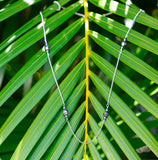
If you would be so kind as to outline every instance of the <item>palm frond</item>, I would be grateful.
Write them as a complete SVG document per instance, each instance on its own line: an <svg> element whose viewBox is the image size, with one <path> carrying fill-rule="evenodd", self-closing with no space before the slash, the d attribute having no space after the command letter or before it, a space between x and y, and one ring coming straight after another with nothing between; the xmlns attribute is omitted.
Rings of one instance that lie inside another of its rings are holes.
<svg viewBox="0 0 158 160"><path fill-rule="evenodd" d="M145 146L149 148L152 156L158 156L158 133L154 134L151 130L157 128L158 107L156 97L158 90L157 84L158 84L157 58L158 50L157 36L158 20L144 12L141 13L136 20L136 27L131 30L127 39L127 46L123 50L120 60L121 62L116 74L115 82L110 101L109 115L101 132L95 141L89 144L82 144L77 141L66 122L62 109L62 102L51 71L48 67L47 58L43 44L43 33L41 19L39 14L34 14L28 18L26 23L19 28L14 29L8 26L5 30L3 25L12 24L10 20L13 16L18 21L23 11L30 15L36 10L40 11L43 7L39 9L38 5L43 5L41 0L33 1L21 1L12 2L0 10L1 31L5 32L1 35L3 40L0 46L0 70L1 74L0 83L2 87L0 94L0 159L7 159L17 160L26 159L60 159L64 160L77 159L141 159L145 158L137 151L141 148ZM140 9L133 4L129 4L124 0L117 1L111 0L88 0L81 1L59 0L59 4L66 7L57 12L58 7L57 3L47 3L43 12L50 54L56 76L68 111L68 115L72 129L80 140L84 142L92 140L97 134L102 121L109 93L111 80L113 76L115 67L115 62L119 53L121 41L125 36L129 28L122 23L124 19L133 19ZM107 12L113 13L110 17L106 17L100 13ZM80 18L76 12L82 13L85 16ZM146 111L136 111L137 108L142 108ZM12 32L9 36L5 37L6 33ZM142 32L138 27L142 27Z"/></svg>

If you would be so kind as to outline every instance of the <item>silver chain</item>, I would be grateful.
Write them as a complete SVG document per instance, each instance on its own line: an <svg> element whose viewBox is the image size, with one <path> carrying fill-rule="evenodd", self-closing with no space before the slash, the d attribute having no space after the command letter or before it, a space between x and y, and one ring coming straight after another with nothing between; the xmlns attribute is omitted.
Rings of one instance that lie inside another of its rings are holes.
<svg viewBox="0 0 158 160"><path fill-rule="evenodd" d="M134 24L136 19L141 12L145 12L141 9L140 9L133 19L132 24L128 30L122 43L121 42L121 46L117 61L114 72L111 84L110 89L106 106L106 108L103 114L103 119L102 124L98 132L94 138L90 141L86 142L82 141L77 137L72 128L68 118L68 112L65 105L64 99L61 92L58 82L56 78L54 70L52 66L52 64L49 53L49 49L46 37L45 24L42 13L41 11L40 13L42 21L43 30L45 46L45 50L47 54L48 61L53 75L55 82L61 98L63 106L63 113L65 117L67 123L73 135L76 139L79 142L83 144L89 144L93 142L99 135L104 125L104 123L108 116L108 112L110 100L114 83L115 78L116 74L120 59L121 55L123 49L126 44L126 42L128 35ZM59 9L64 8L60 6L59 2L55 1L54 1L59 7L60 8L56 11L59 11ZM84 15L80 15L78 16L83 16ZM78 13L76 14L78 15Z"/></svg>

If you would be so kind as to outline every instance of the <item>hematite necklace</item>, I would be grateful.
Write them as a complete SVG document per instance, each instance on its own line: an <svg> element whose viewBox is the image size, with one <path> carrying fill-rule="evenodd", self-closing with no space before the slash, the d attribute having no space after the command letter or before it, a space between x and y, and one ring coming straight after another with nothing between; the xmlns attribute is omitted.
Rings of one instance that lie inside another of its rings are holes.
<svg viewBox="0 0 158 160"><path fill-rule="evenodd" d="M126 42L128 35L134 24L136 19L141 12L143 12L143 11L141 8L135 16L130 27L129 28L122 43L121 44L120 52L119 53L116 64L112 80L109 93L107 102L105 111L104 111L103 115L103 119L102 124L98 132L95 137L91 140L86 142L80 140L73 131L68 118L68 112L66 108L65 104L60 88L57 80L55 74L54 70L52 66L51 59L50 61L49 49L46 37L45 24L42 13L41 11L40 13L42 21L43 31L44 35L45 49L45 50L47 54L48 60L53 76L58 90L62 101L63 107L63 113L65 117L67 123L73 135L76 139L78 141L83 144L89 144L93 142L99 135L104 125L104 123L108 116L108 112L110 100L114 83L115 77L117 70L120 59L121 54L123 49L126 44ZM58 12L62 8L58 2L56 1L54 1L55 4L56 2L59 7ZM78 12L77 15L79 15Z"/></svg>

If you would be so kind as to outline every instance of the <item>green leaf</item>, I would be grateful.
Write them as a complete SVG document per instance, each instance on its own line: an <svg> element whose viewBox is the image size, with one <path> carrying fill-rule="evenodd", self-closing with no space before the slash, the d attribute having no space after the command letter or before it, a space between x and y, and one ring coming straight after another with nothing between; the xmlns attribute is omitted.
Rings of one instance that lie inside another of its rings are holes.
<svg viewBox="0 0 158 160"><path fill-rule="evenodd" d="M99 129L99 125L103 119L103 113L106 107L101 106L107 101L109 93L109 88L101 79L108 83L112 80L114 68L110 63L114 62L118 56L121 47L118 43L117 37L123 38L129 29L117 21L118 15L123 19L133 19L140 9L132 4L128 6L129 1L125 0L80 0L76 1L66 0L58 0L59 4L63 6L59 12L55 11L59 8L57 2L44 2L41 0L21 0L17 1L13 0L2 1L1 6L7 6L0 10L0 21L4 18L4 22L0 24L2 41L0 45L0 69L3 73L0 82L2 89L0 93L0 107L0 148L0 159L30 159L34 160L43 159L73 159L77 160L88 159L120 159L124 158L131 159L138 159L143 158L141 154L136 152L140 147L147 146L151 151L151 156L158 156L158 134L154 134L149 130L157 127L157 119L153 119L148 122L149 118L154 116L158 118L157 101L155 98L157 91L157 87L154 83L158 83L157 58L158 49L157 36L158 20L154 18L155 12L152 17L144 13L140 13L136 20L139 24L136 23L135 30L131 30L127 39L129 44L123 51L120 59L122 62L116 74L115 85L112 92L110 102L109 112L102 131L98 138L92 144L80 144L72 134L63 114L63 103L51 73L48 62L44 47L39 51L43 42L43 32L40 14L39 13L42 6L45 23L48 42L50 49L50 57L53 61L53 66L57 80L59 84L73 129L79 138L84 141L88 141L96 135ZM148 110L150 114L135 113L135 108L141 106ZM98 13L109 12L112 19L104 17ZM17 29L24 21L23 16L29 21L19 29ZM94 53L91 49L97 50L98 55ZM100 32L90 31L89 28ZM108 38L104 37L106 31ZM89 23L91 18L94 23ZM24 5L25 1L30 4ZM126 50L130 46L129 50L131 53ZM30 84L28 79L32 79ZM140 34L141 26L143 29ZM28 90L24 89L26 85ZM18 6L22 8L15 8Z"/></svg>
<svg viewBox="0 0 158 160"><path fill-rule="evenodd" d="M63 151L66 147L68 143L71 138L72 134L70 130L68 125L66 125L66 126L61 134L49 152L47 156L47 159L53 160L54 159L59 159L59 158ZM85 103L83 103L76 112L71 119L70 122L71 125L73 130L75 131L76 130L83 115L85 108ZM83 127L84 122L80 127L78 132L80 132L81 128L82 130L84 126Z"/></svg>
<svg viewBox="0 0 158 160"><path fill-rule="evenodd" d="M111 116L109 115L105 122L105 125L108 130L119 146L127 157L129 159L138 159L136 160L140 159L140 158L127 139L121 130L116 124ZM91 92L89 97L94 108L98 115L99 115L100 119L103 119L103 114L105 110L103 107L92 93Z"/></svg>
<svg viewBox="0 0 158 160"><path fill-rule="evenodd" d="M70 139L73 139L71 140L70 141L70 142L67 147L66 147L64 152L61 156L60 159L62 160L66 160L73 159L74 155L77 150L78 147L80 143L77 141L75 137L74 137ZM80 127L76 133L77 137L79 137L81 139L83 137L84 131L84 124L85 126L84 122Z"/></svg>
<svg viewBox="0 0 158 160"><path fill-rule="evenodd" d="M23 136L23 134L16 132L15 133L10 136L9 137L7 140L8 141L5 141L3 145L0 146L0 155L4 154L5 153L12 153L18 144L18 143ZM1 155L0 157L1 159ZM16 136L15 134L16 133Z"/></svg>
<svg viewBox="0 0 158 160"><path fill-rule="evenodd" d="M157 111L158 106L154 101L133 82L131 80L118 70L117 71L115 78L115 83L121 88L125 91L133 98L139 102L141 104L156 117L158 117L158 109ZM97 66L106 74L112 79L113 74L114 72L114 68L111 64L101 57L93 52L91 52L90 56Z"/></svg>
<svg viewBox="0 0 158 160"><path fill-rule="evenodd" d="M84 147L83 143L78 150L74 158L74 160L81 160L83 156Z"/></svg>
<svg viewBox="0 0 158 160"><path fill-rule="evenodd" d="M15 14L24 9L42 0L28 1L30 0L19 0L10 5L8 5L5 7L1 9L0 16L0 22Z"/></svg>
<svg viewBox="0 0 158 160"><path fill-rule="evenodd" d="M122 160L121 159L119 155L112 144L111 144L109 140L103 132L102 130L98 137L98 139L97 137L98 141L102 148L108 159L116 159L120 160L118 159ZM97 124L90 114L89 113L89 117L88 121L91 127L91 128L95 134L96 135L99 129L98 125Z"/></svg>
<svg viewBox="0 0 158 160"><path fill-rule="evenodd" d="M2 85L2 83L4 79L5 73L5 67L1 67L0 70L0 88Z"/></svg>
<svg viewBox="0 0 158 160"><path fill-rule="evenodd" d="M41 50L35 54L19 71L9 82L2 90L0 93L0 106L19 88L28 78L40 68L43 64L47 62L47 58L46 53L42 50ZM79 30L83 23L83 19L80 19L78 20L65 29L59 34L55 37L49 42L48 43L50 47L50 57L51 57L57 53L72 37L75 33ZM76 44L76 45L73 49L69 51L70 53L67 53L67 56L72 52L76 48L81 49L83 42L83 40ZM79 48L76 46L80 46ZM56 47L57 46L59 47Z"/></svg>
<svg viewBox="0 0 158 160"><path fill-rule="evenodd" d="M130 1L124 0L119 0L122 2L127 5L131 7L139 9L138 8L138 7ZM126 3L129 2L128 4ZM129 5L129 3L130 3L130 4Z"/></svg>
<svg viewBox="0 0 158 160"><path fill-rule="evenodd" d="M0 157L2 160L6 160L10 159L12 154L10 153L6 154L4 154L0 156Z"/></svg>
<svg viewBox="0 0 158 160"><path fill-rule="evenodd" d="M102 160L102 158L101 158L99 153L97 149L93 143L89 143L91 144L88 144L89 149L91 154L93 158L94 159L98 160ZM88 135L88 141L91 141L90 137Z"/></svg>
<svg viewBox="0 0 158 160"><path fill-rule="evenodd" d="M32 160L36 159L36 160L41 158L41 157L45 152L54 140L58 135L61 130L66 122L62 111L59 111L61 112L57 114L59 115L55 115L55 118L53 122L50 126L45 132L42 136L37 144L34 148L34 150L33 150L28 158L28 159ZM68 115L70 116L73 112L76 107L77 104L84 90L85 86L85 81L84 81L79 85L75 89L72 94L66 102L66 107L68 111Z"/></svg>
<svg viewBox="0 0 158 160"><path fill-rule="evenodd" d="M150 117L152 117L152 114L149 112L141 112L137 113L137 115L141 121L145 121L146 120Z"/></svg>
<svg viewBox="0 0 158 160"><path fill-rule="evenodd" d="M157 149L158 144L154 137L153 136L149 131L135 115L125 103L113 92L111 96L110 103L111 106L115 111L128 125L137 135L138 137L142 139L142 141L156 154L154 155L158 155L158 147ZM93 82L97 88L104 98L105 99L107 100L108 95L109 91L109 87L106 86L104 82L97 77L94 73L90 72L90 77Z"/></svg>
<svg viewBox="0 0 158 160"><path fill-rule="evenodd" d="M12 113L3 125L0 130L0 143L2 143L5 139L16 126L33 108L38 102L48 91L55 83L51 70L45 74L42 78L30 91L22 100L14 110ZM55 71L55 73L58 80L62 75L68 68L79 53L83 46L83 41L79 41L80 45L77 46L75 45L62 57L60 61L57 62L55 66L57 65L59 66ZM81 64L83 64L82 62Z"/></svg>
<svg viewBox="0 0 158 160"><path fill-rule="evenodd" d="M139 10L139 8L135 8L128 6L125 5L113 0L102 1L94 0L89 0L90 2L98 7L99 7L105 10L118 15L129 19L133 19L138 12ZM137 17L136 22L140 23L149 27L153 28L157 30L158 28L158 20L148 15L144 12L141 12L139 16Z"/></svg>
<svg viewBox="0 0 158 160"><path fill-rule="evenodd" d="M16 39L30 29L37 24L41 22L41 17L38 13L38 15L34 17L34 18L30 20L24 25L19 29L17 30L3 41L0 45L0 52L3 49ZM47 17L57 10L59 7L58 5L54 3L55 4L50 5L47 9L42 12L44 13L42 13L44 17ZM60 0L57 2L59 2L61 6L65 4L71 0Z"/></svg>
<svg viewBox="0 0 158 160"><path fill-rule="evenodd" d="M110 18L105 17L99 14L91 12L90 15L89 13L91 19L97 24L106 30L122 38L124 38L128 30L129 29L125 26L117 22ZM137 32L132 29L129 33L127 40L141 47L158 55L158 43L147 37L142 34L141 34ZM115 48L114 46L113 48Z"/></svg>
<svg viewBox="0 0 158 160"><path fill-rule="evenodd" d="M145 126L149 129L157 128L158 126L158 120L156 119L157 120L153 120L145 122L144 121Z"/></svg>
<svg viewBox="0 0 158 160"><path fill-rule="evenodd" d="M48 125L51 121L53 116L58 112L62 105L62 102L58 90L56 90L51 96L38 115L23 138L16 149L11 159L17 159L17 160L22 158L25 159L28 155L38 140L45 130ZM64 100L66 100L72 91L76 84L82 72L84 67L85 61L81 61L66 78L61 84L60 87Z"/></svg>
<svg viewBox="0 0 158 160"><path fill-rule="evenodd" d="M35 43L40 39L43 37L43 31L42 26L40 23L38 26L34 28L30 31L28 32L13 43L4 51L0 54L0 67L4 65L9 61L11 60L18 55L23 51ZM64 22L69 18L78 10L81 8L81 4L80 2L76 2L76 3L72 5L58 13L48 19L46 25L45 24L46 30L48 30L50 32L58 26Z"/></svg>
<svg viewBox="0 0 158 160"><path fill-rule="evenodd" d="M156 83L158 84L158 71L157 71L146 63L129 52L124 49L121 55L120 60L121 61L126 64L133 69L144 76L150 79ZM96 32L92 31L90 31L90 35L93 40L100 46L105 50L109 52L111 54L117 58L119 54L120 48L120 46L113 42L109 39L103 36Z"/></svg>

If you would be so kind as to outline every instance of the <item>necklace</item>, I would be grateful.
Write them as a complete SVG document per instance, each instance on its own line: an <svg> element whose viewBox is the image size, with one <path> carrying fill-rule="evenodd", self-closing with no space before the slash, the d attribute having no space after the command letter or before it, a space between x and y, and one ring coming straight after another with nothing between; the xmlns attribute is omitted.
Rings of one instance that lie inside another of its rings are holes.
<svg viewBox="0 0 158 160"><path fill-rule="evenodd" d="M83 144L89 144L93 142L99 135L104 125L104 123L108 116L108 112L110 100L114 83L115 77L118 67L120 59L123 49L126 44L126 42L128 35L134 24L136 20L136 19L141 12L145 12L141 9L140 9L135 16L130 27L129 28L121 44L121 46L117 60L113 76L111 84L110 89L106 106L106 108L103 114L103 119L102 124L98 132L92 140L85 142L80 140L76 135L72 129L71 125L68 118L68 112L65 105L65 102L62 95L58 82L56 78L54 70L52 66L52 64L49 53L49 49L46 37L45 24L42 13L41 11L40 13L42 21L43 30L45 46L45 50L47 55L48 60L53 76L58 90L62 101L63 107L63 114L65 117L67 123L73 135L76 139L79 142ZM58 5L59 9L56 11L60 11L62 7L60 6L59 2L55 1L53 2ZM74 13L77 15L81 16L81 14L79 13Z"/></svg>

